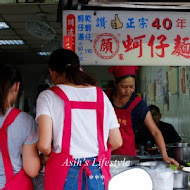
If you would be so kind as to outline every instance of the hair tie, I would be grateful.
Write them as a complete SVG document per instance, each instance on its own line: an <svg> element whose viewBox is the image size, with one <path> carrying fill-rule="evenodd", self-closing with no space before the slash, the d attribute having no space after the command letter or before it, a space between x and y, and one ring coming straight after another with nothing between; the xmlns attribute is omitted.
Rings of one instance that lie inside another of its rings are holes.
<svg viewBox="0 0 190 190"><path fill-rule="evenodd" d="M66 67L66 68L72 66L71 64L67 64Z"/></svg>

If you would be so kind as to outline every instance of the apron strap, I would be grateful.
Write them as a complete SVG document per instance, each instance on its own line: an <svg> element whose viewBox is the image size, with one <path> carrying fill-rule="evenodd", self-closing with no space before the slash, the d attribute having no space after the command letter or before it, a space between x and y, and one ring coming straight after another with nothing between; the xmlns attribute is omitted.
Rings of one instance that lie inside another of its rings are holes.
<svg viewBox="0 0 190 190"><path fill-rule="evenodd" d="M71 130L71 109L96 109L97 121L97 135L99 146L99 153L103 153L105 152L103 127L104 109L103 93L100 87L96 87L97 93L97 101L95 102L91 102L73 101L69 101L68 97L66 95L58 86L55 86L49 89L51 90L55 93L63 100L65 104L65 109L64 107L65 113L64 122L64 126L66 126L68 127L64 127L63 133L62 144L62 152L65 152L66 150L66 153L70 154L70 148Z"/></svg>
<svg viewBox="0 0 190 190"><path fill-rule="evenodd" d="M13 165L12 167L10 156L8 150L8 145L7 130L8 126L10 126L14 121L17 116L21 111L15 108L13 108L9 113L4 122L1 128L0 129L0 150L2 153L3 162L5 171L6 181L7 181L12 177L14 176Z"/></svg>
<svg viewBox="0 0 190 190"><path fill-rule="evenodd" d="M104 134L103 129L104 123L104 101L103 92L101 88L100 87L96 87L97 96L97 100L94 102L71 101L69 101L69 100L65 93L57 85L49 89L51 90L55 93L63 100L65 105L64 108L65 113L64 120L63 136L62 141L62 150L60 151L64 152L66 149L66 153L70 155L70 150L71 130L71 109L92 109L96 110L97 126L97 136L99 148L99 153L98 157L96 161L99 162L99 158L104 158L105 156ZM92 174L88 166L89 166L94 162L87 160L80 168L78 182L78 190L81 190L82 180L82 176L83 170L89 176ZM109 173L108 168L106 171ZM106 184L107 184L108 179L107 178ZM75 162L74 159L73 162ZM106 177L108 178L109 176Z"/></svg>
<svg viewBox="0 0 190 190"><path fill-rule="evenodd" d="M105 152L104 137L104 128L103 130L104 124L104 101L102 89L100 87L96 87L97 89L97 96L98 106L96 111L97 115L97 132L98 136L99 150L99 154L103 154Z"/></svg>
<svg viewBox="0 0 190 190"><path fill-rule="evenodd" d="M82 179L83 169L85 172L88 176L92 176L92 172L90 170L88 166L92 165L94 163L92 161L86 160L84 164L82 164L79 171L78 184L78 190L81 190L82 188Z"/></svg>
<svg viewBox="0 0 190 190"><path fill-rule="evenodd" d="M131 112L142 99L141 97L137 96L137 98L136 96L134 100L127 109L128 112Z"/></svg>
<svg viewBox="0 0 190 190"><path fill-rule="evenodd" d="M62 139L62 147L61 152L65 152L70 155L70 149L71 133L71 105L69 100L65 93L58 87L57 86L53 86L53 87L49 89L54 92L56 94L63 100L65 105L64 110L65 111L64 122L63 126L67 126L68 127L64 127Z"/></svg>

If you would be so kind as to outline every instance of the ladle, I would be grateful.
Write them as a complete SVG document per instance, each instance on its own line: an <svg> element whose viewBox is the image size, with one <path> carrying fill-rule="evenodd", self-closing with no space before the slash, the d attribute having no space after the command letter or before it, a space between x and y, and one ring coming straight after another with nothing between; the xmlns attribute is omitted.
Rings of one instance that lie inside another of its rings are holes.
<svg viewBox="0 0 190 190"><path fill-rule="evenodd" d="M149 156L149 157L155 161L157 161L153 156L146 151L143 152Z"/></svg>

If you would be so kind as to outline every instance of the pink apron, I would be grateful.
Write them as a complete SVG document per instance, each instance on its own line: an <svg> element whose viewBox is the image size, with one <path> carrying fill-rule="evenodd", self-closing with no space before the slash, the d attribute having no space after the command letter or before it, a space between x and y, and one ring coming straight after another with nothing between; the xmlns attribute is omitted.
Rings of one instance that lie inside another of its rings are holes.
<svg viewBox="0 0 190 190"><path fill-rule="evenodd" d="M119 108L115 107L114 107L118 120L120 124L120 130L123 140L123 145L119 148L113 151L112 154L123 155L127 155L136 156L135 140L135 136L132 125L131 113L132 111L136 106L142 99L138 95L133 101L128 108L124 109Z"/></svg>
<svg viewBox="0 0 190 190"><path fill-rule="evenodd" d="M1 128L0 129L0 150L2 153L2 155L4 167L6 179L6 183L4 188L1 190L33 190L33 188L32 179L27 175L23 169L23 168L16 174L14 174L14 173L10 158L8 151L7 134L7 129L15 119L17 116L21 111L17 109L13 108L8 115L5 120Z"/></svg>
<svg viewBox="0 0 190 190"><path fill-rule="evenodd" d="M64 105L65 118L63 123L64 127L62 141L62 148L61 153L56 153L51 151L50 157L46 165L45 170L45 190L63 190L64 185L67 177L70 166L63 163L70 163L75 161L70 154L71 127L71 109L95 109L97 114L97 135L99 147L99 154L97 158L97 162L104 160L106 164L101 164L101 169L104 179L105 189L109 188L108 187L108 183L111 177L109 169L109 164L111 157L111 148L106 151L105 152L103 127L104 109L104 103L103 94L101 88L96 87L97 91L97 102L88 102L70 101L64 92L59 88L59 87L55 86L50 89L60 97L64 101L65 107ZM78 190L81 190L82 180L82 175L83 169L88 176L90 176L92 171L87 167L93 163L89 161L88 164L83 164L80 169L79 174L78 186Z"/></svg>

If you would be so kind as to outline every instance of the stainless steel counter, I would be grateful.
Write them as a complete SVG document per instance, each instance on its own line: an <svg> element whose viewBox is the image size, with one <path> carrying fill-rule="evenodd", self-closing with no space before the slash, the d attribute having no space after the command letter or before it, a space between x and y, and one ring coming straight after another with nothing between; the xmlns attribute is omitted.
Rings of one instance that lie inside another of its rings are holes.
<svg viewBox="0 0 190 190"><path fill-rule="evenodd" d="M137 157L139 157L141 161L155 160L153 159L158 160L162 160L162 158L161 154L157 154L153 155L149 156L151 155L142 154L144 155L140 154L137 154Z"/></svg>
<svg viewBox="0 0 190 190"><path fill-rule="evenodd" d="M184 189L180 188L181 189L177 188L172 189L174 190L190 190L190 185L189 187Z"/></svg>
<svg viewBox="0 0 190 190"><path fill-rule="evenodd" d="M39 173L39 175L35 178L33 179L34 189L35 190L43 190L44 188L44 175L43 173ZM138 157L143 159L147 159L147 156L145 155L138 155ZM172 190L190 190L190 186L188 188L182 189L178 189L176 188ZM157 159L161 159L160 155L155 155L153 156ZM190 185L190 183L188 184Z"/></svg>

